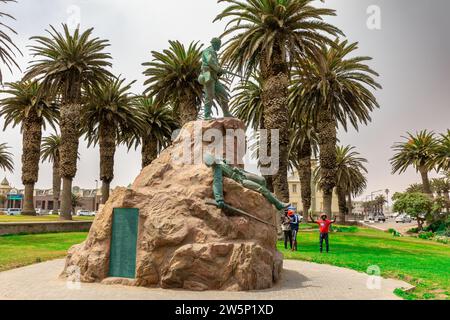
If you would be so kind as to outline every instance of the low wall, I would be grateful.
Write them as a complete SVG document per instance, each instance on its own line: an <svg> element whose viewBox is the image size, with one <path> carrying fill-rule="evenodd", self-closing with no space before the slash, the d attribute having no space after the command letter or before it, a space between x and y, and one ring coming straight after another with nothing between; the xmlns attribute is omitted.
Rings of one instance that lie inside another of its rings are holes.
<svg viewBox="0 0 450 320"><path fill-rule="evenodd" d="M0 223L0 236L4 235L25 234L55 233L56 232L82 232L89 231L92 224L92 221L69 221L67 222L46 222L4 223Z"/></svg>
<svg viewBox="0 0 450 320"><path fill-rule="evenodd" d="M360 226L360 222L358 221L347 221L344 223L340 223L338 222L337 224L348 226Z"/></svg>

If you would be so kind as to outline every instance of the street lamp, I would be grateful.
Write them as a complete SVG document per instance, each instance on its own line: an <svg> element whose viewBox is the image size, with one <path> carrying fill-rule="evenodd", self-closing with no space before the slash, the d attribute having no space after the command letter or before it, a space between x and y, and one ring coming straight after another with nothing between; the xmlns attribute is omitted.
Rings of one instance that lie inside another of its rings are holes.
<svg viewBox="0 0 450 320"><path fill-rule="evenodd" d="M389 198L390 190L388 189L385 190L386 196L387 207L389 210Z"/></svg>

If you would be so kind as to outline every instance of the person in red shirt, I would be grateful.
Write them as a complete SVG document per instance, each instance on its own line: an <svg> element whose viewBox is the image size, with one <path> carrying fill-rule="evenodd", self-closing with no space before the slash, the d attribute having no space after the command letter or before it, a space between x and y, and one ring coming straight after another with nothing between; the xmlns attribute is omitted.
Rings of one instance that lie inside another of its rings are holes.
<svg viewBox="0 0 450 320"><path fill-rule="evenodd" d="M320 252L323 253L323 243L325 240L326 246L326 251L328 254L329 250L329 236L330 226L336 222L336 219L332 220L328 220L328 218L326 214L322 214L321 216L321 220L314 221L319 225L320 237ZM310 217L313 222L314 220L311 214Z"/></svg>

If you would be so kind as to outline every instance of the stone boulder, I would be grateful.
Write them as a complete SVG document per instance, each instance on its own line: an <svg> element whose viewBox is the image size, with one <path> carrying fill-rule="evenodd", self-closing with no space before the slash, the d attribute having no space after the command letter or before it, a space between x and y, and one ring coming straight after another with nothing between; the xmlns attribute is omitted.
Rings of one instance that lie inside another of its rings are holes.
<svg viewBox="0 0 450 320"><path fill-rule="evenodd" d="M95 219L86 241L69 249L63 276L68 276L75 267L79 270L82 282L99 282L111 284L193 290L257 290L270 288L280 278L283 257L276 249L277 231L274 227L243 216L234 216L206 203L206 199L213 198L212 188L213 180L212 170L201 162L204 152L211 152L211 138L189 140L200 132L203 137L212 128L216 133L221 132L223 139L214 139L215 148L220 150L222 144L225 156L232 142L235 146L242 143L242 138L224 139L233 130L246 131L242 121L230 118L206 122L198 121L187 124L172 145L162 153L158 159L140 173L131 188L117 188ZM139 208L136 272L136 279L108 278L112 220L114 208ZM277 210L260 194L244 188L233 180L225 179L224 184L225 199L227 203L273 224L277 221ZM239 160L243 156L235 149L230 157ZM179 161L189 153L191 161Z"/></svg>

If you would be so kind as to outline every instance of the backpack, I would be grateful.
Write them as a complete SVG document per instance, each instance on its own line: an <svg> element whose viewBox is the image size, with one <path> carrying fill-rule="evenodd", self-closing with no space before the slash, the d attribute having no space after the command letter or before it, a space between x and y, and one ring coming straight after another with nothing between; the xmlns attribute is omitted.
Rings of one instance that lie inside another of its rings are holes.
<svg viewBox="0 0 450 320"><path fill-rule="evenodd" d="M298 214L294 214L293 217L292 222L290 223L295 224L299 224L299 218Z"/></svg>

